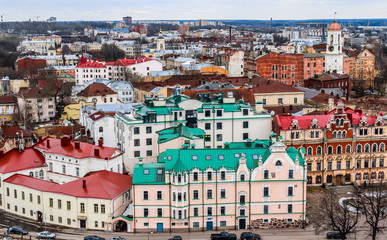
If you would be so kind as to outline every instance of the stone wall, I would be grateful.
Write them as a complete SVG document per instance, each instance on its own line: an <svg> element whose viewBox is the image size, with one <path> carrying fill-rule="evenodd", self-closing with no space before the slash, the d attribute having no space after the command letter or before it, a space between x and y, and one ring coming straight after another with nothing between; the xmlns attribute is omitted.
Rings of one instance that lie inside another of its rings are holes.
<svg viewBox="0 0 387 240"><path fill-rule="evenodd" d="M278 228L302 228L303 224L301 223L304 221L300 220L295 220L292 222L288 222L287 219L283 219L271 218L269 222L270 223L265 223L264 224L263 219L259 219L253 220L251 222L251 228L255 229L259 229Z"/></svg>

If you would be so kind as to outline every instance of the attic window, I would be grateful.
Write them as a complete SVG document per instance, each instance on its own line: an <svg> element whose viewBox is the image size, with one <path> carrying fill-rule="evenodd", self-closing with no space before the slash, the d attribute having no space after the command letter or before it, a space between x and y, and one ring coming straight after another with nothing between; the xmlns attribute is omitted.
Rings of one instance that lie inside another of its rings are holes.
<svg viewBox="0 0 387 240"><path fill-rule="evenodd" d="M224 160L224 155L218 155L218 159L220 160Z"/></svg>
<svg viewBox="0 0 387 240"><path fill-rule="evenodd" d="M168 155L167 158L167 160L172 160L172 156L170 155Z"/></svg>
<svg viewBox="0 0 387 240"><path fill-rule="evenodd" d="M206 160L211 160L211 155L207 155L205 156Z"/></svg>
<svg viewBox="0 0 387 240"><path fill-rule="evenodd" d="M149 169L144 169L144 175L149 175Z"/></svg>
<svg viewBox="0 0 387 240"><path fill-rule="evenodd" d="M258 155L257 154L253 154L253 159L256 160L258 159Z"/></svg>
<svg viewBox="0 0 387 240"><path fill-rule="evenodd" d="M197 160L198 159L197 155L192 155L192 160Z"/></svg>
<svg viewBox="0 0 387 240"><path fill-rule="evenodd" d="M239 158L240 156L240 154L239 153L235 153L234 156L235 158Z"/></svg>
<svg viewBox="0 0 387 240"><path fill-rule="evenodd" d="M161 169L157 169L157 174L159 175L163 174L163 170Z"/></svg>
<svg viewBox="0 0 387 240"><path fill-rule="evenodd" d="M282 166L282 162L279 160L278 160L275 165L276 166Z"/></svg>

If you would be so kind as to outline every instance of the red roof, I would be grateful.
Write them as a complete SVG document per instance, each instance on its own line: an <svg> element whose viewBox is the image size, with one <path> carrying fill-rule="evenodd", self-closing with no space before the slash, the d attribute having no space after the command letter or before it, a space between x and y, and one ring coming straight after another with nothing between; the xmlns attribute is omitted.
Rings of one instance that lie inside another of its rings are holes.
<svg viewBox="0 0 387 240"><path fill-rule="evenodd" d="M9 151L3 156L0 159L0 172L5 173L16 172L27 169L31 169L43 167L45 166L45 159L42 153L32 148L26 148L23 152L19 152L18 149L13 149Z"/></svg>
<svg viewBox="0 0 387 240"><path fill-rule="evenodd" d="M106 113L101 111L97 111L99 112L94 113L89 116L93 121L96 121L103 118L107 115L113 116L115 115L114 111L113 113Z"/></svg>
<svg viewBox="0 0 387 240"><path fill-rule="evenodd" d="M43 89L34 87L36 88L31 88L26 90L21 88L19 92L19 95L24 96L24 98L44 98L48 97L53 96L52 92L47 91L43 91Z"/></svg>
<svg viewBox="0 0 387 240"><path fill-rule="evenodd" d="M64 184L60 184L31 177L24 175L16 174L3 181L5 182L22 186L46 192L49 192L61 194L82 198L108 199L110 200L115 198L131 188L132 184L132 177L130 176L104 170L103 171L91 172L84 177ZM83 188L83 183L85 181L86 188Z"/></svg>
<svg viewBox="0 0 387 240"><path fill-rule="evenodd" d="M17 101L16 97L12 95L13 96L0 96L0 104L7 104L11 103L13 104L17 102Z"/></svg>
<svg viewBox="0 0 387 240"><path fill-rule="evenodd" d="M103 61L94 61L87 59L85 63L83 63L79 64L76 68L106 68L106 67Z"/></svg>
<svg viewBox="0 0 387 240"><path fill-rule="evenodd" d="M117 94L117 93L103 83L93 83L81 91L81 92L77 95L86 97L95 96L105 96L111 94Z"/></svg>
<svg viewBox="0 0 387 240"><path fill-rule="evenodd" d="M331 24L328 29L330 31L340 31L341 29L340 25L337 23L336 24L336 20L335 19L334 23Z"/></svg>
<svg viewBox="0 0 387 240"><path fill-rule="evenodd" d="M310 128L313 119L317 119L318 120L318 124L321 128L325 128L330 119L334 112L335 111L331 111L331 112L325 115L315 115L295 116L283 116L279 117L278 115L276 116L278 124L282 130L287 130L291 128L293 120L297 120L298 122L298 126L302 129L306 129Z"/></svg>
<svg viewBox="0 0 387 240"><path fill-rule="evenodd" d="M346 105L355 105L355 103L351 101L346 100L339 97L324 93L321 93L308 100L315 102L316 103L321 103L327 105L330 98L333 98L334 100L334 104L336 105L341 101Z"/></svg>
<svg viewBox="0 0 387 240"><path fill-rule="evenodd" d="M121 66L127 66L136 64L153 60L155 59L149 58L140 58L138 59L119 59L115 62L110 62L106 63L106 65Z"/></svg>
<svg viewBox="0 0 387 240"><path fill-rule="evenodd" d="M264 79L265 80L261 80L256 86L255 85L252 89L253 92L258 94L261 93L281 93L285 92L298 93L303 93L304 91L298 89L288 85L282 83L278 81L276 81Z"/></svg>
<svg viewBox="0 0 387 240"><path fill-rule="evenodd" d="M31 131L27 131L20 128L16 126L7 126L5 125L1 127L2 131L3 138L4 137L11 137L15 138L20 136L19 135L23 132L23 137L31 137L32 135Z"/></svg>
<svg viewBox="0 0 387 240"><path fill-rule="evenodd" d="M60 139L56 139L49 137L46 138L34 145L35 148L42 149L46 149L44 153L54 154L72 157L80 159L89 158L96 158L108 160L112 158L117 149L115 148L94 145L89 143L79 142L79 149L76 149L75 146L77 141L72 140L67 136L65 136ZM98 155L95 154L95 149L98 149ZM47 147L47 141L49 141L50 148Z"/></svg>

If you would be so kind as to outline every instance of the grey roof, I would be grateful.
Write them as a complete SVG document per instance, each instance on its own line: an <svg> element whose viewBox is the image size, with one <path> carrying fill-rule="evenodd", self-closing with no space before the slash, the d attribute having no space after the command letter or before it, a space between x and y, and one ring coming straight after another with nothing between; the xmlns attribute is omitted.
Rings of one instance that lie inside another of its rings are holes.
<svg viewBox="0 0 387 240"><path fill-rule="evenodd" d="M124 90L132 90L134 89L132 83L127 81L111 81L107 86L111 88L111 89L115 91Z"/></svg>
<svg viewBox="0 0 387 240"><path fill-rule="evenodd" d="M200 86L196 88L192 88L192 90L208 90L225 89L234 89L236 88L232 85L228 83L221 83L217 81L214 81L207 83Z"/></svg>
<svg viewBox="0 0 387 240"><path fill-rule="evenodd" d="M331 94L332 92L335 97L337 94L341 97L345 97L345 92L340 88L323 88L320 90L315 89L311 88L308 88L297 86L294 87L305 92L304 97L306 99L310 99L323 92L321 91L323 91L327 94Z"/></svg>
<svg viewBox="0 0 387 240"><path fill-rule="evenodd" d="M109 112L113 112L130 113L133 105L135 104L133 103L123 103L119 104L96 104L94 108L94 105L85 105L81 108L83 108L83 110L87 110L93 112L93 111L97 112L98 111L102 111L106 113Z"/></svg>

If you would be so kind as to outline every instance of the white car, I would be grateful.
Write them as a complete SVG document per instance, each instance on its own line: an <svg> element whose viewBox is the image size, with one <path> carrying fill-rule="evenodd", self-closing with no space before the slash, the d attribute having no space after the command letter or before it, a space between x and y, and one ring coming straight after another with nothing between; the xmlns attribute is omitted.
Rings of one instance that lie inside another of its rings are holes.
<svg viewBox="0 0 387 240"><path fill-rule="evenodd" d="M56 239L56 235L53 233L47 231L43 231L43 232L38 233L38 235L37 235L39 239Z"/></svg>

